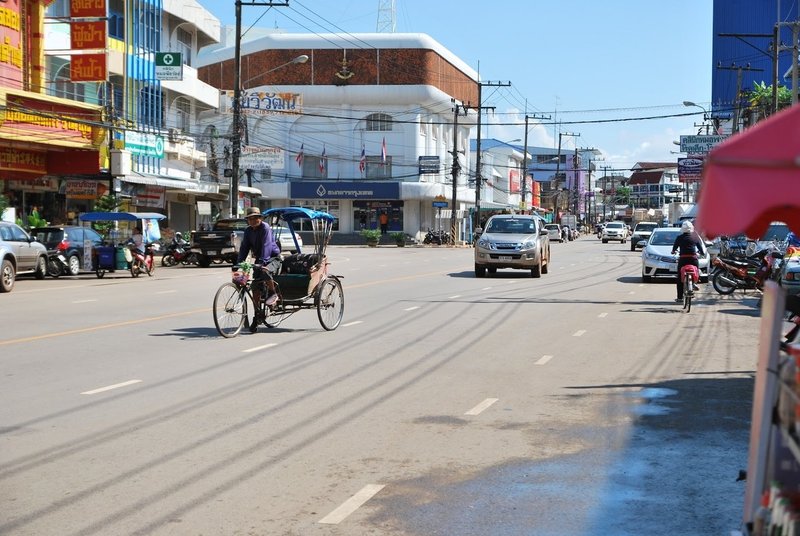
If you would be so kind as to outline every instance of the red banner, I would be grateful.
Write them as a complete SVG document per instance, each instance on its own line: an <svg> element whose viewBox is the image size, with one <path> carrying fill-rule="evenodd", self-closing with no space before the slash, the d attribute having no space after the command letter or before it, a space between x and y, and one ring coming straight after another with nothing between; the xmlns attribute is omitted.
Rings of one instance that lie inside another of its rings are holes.
<svg viewBox="0 0 800 536"><path fill-rule="evenodd" d="M47 171L47 152L33 151L14 148L0 148L0 172L7 171L14 171L44 175Z"/></svg>
<svg viewBox="0 0 800 536"><path fill-rule="evenodd" d="M92 54L72 55L70 67L71 81L75 82L98 81L105 81L107 77L106 53L100 53L98 54Z"/></svg>
<svg viewBox="0 0 800 536"><path fill-rule="evenodd" d="M87 18L106 17L106 0L70 0L70 18Z"/></svg>
<svg viewBox="0 0 800 536"><path fill-rule="evenodd" d="M71 45L71 49L77 50L98 49L106 49L106 21L73 21L70 26L71 30L70 41Z"/></svg>

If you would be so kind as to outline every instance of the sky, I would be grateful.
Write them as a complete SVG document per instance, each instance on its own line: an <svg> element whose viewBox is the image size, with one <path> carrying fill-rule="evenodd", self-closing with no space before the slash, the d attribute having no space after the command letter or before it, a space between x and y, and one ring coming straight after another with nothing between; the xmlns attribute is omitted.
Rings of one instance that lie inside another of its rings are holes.
<svg viewBox="0 0 800 536"><path fill-rule="evenodd" d="M483 0L394 0L396 33L426 33L479 73L482 81L511 82L510 88L483 88L483 106L495 106L494 114L487 112L482 137L507 141L524 138L524 115L549 118L540 123L529 118L528 146L556 148L560 131L563 151L589 147L599 151L597 167L624 174L639 161L673 162L681 155L674 154L679 135L698 134L704 108L710 111L712 59L712 0ZM287 7L242 6L243 27L277 28L290 33L360 33L376 31L380 6L393 3L385 0L289 0ZM233 0L198 0L226 26L235 24ZM696 102L700 107L684 107L683 101Z"/></svg>

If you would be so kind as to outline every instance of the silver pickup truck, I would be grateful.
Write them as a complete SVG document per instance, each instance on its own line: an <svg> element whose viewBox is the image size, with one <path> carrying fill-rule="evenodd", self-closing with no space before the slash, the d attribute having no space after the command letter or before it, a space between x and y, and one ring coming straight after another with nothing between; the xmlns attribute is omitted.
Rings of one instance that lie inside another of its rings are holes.
<svg viewBox="0 0 800 536"><path fill-rule="evenodd" d="M502 214L492 216L488 221L485 229L477 241L475 247L474 268L476 277L485 277L487 271L494 275L499 268L508 268L529 270L532 277L537 278L548 272L550 259L550 244L548 231L544 226L544 222L539 216L527 215Z"/></svg>

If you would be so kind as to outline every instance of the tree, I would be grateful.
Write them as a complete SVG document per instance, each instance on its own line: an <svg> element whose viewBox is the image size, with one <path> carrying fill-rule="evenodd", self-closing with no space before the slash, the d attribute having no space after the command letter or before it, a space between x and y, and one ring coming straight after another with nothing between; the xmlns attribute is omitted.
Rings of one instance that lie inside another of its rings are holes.
<svg viewBox="0 0 800 536"><path fill-rule="evenodd" d="M114 196L106 194L102 196L95 201L94 210L96 212L114 212L118 210L122 204L122 201ZM108 221L103 221L99 222L94 222L92 227L105 237L110 229L114 226L114 222Z"/></svg>
<svg viewBox="0 0 800 536"><path fill-rule="evenodd" d="M773 113L772 108L773 104L773 85L768 86L762 81L761 83L755 82L752 90L745 92L744 96L748 101L748 106L744 111L743 117L746 124L752 124L767 117ZM786 86L779 86L777 92L778 106L778 110L791 106L791 92Z"/></svg>

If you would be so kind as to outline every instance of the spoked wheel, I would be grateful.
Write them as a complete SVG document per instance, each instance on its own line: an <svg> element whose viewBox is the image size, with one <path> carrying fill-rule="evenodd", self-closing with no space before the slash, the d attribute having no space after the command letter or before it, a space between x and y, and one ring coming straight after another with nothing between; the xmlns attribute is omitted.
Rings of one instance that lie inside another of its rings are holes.
<svg viewBox="0 0 800 536"><path fill-rule="evenodd" d="M47 274L51 277L56 278L60 277L61 273L61 263L57 260L52 258L47 261Z"/></svg>
<svg viewBox="0 0 800 536"><path fill-rule="evenodd" d="M317 308L319 321L324 329L330 331L336 329L340 323L343 316L344 304L343 290L340 281L334 277L327 277L320 285L315 295L315 304Z"/></svg>
<svg viewBox="0 0 800 536"><path fill-rule="evenodd" d="M736 286L730 284L724 280L727 272L720 270L713 276L712 281L712 285L715 290L720 294L725 295L730 295L736 290Z"/></svg>
<svg viewBox="0 0 800 536"><path fill-rule="evenodd" d="M135 259L130 263L130 269L131 275L135 278L139 276L140 268L139 260Z"/></svg>
<svg viewBox="0 0 800 536"><path fill-rule="evenodd" d="M690 273L687 272L684 277L683 284L684 294L684 303L683 308L686 313L690 312L693 295L693 279Z"/></svg>
<svg viewBox="0 0 800 536"><path fill-rule="evenodd" d="M213 305L213 313L215 325L219 334L226 338L231 338L237 336L241 331L245 323L247 316L247 310L246 293L244 288L239 287L232 283L225 283L218 290L215 295Z"/></svg>
<svg viewBox="0 0 800 536"><path fill-rule="evenodd" d="M177 262L173 254L169 253L168 254L164 254L161 259L161 265L165 267L174 266Z"/></svg>
<svg viewBox="0 0 800 536"><path fill-rule="evenodd" d="M150 257L150 262L145 262L144 265L146 272L148 276L153 276L155 272L156 266L156 265L155 261L153 257Z"/></svg>

